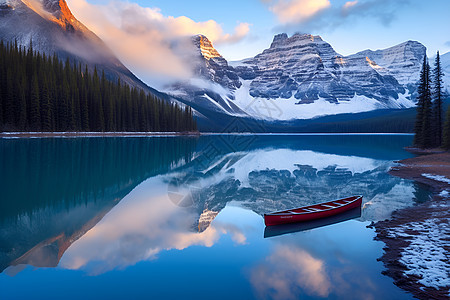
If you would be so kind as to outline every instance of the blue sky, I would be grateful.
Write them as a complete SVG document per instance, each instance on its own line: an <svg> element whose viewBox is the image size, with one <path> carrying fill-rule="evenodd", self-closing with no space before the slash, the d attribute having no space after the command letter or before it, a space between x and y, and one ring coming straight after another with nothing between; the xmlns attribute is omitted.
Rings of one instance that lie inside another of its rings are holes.
<svg viewBox="0 0 450 300"><path fill-rule="evenodd" d="M257 54L269 46L274 34L281 32L292 34L296 32L302 32L320 35L334 47L337 52L345 55L369 48L378 49L388 47L409 40L417 40L427 46L429 55L434 55L438 49L443 53L450 51L450 0L444 0L377 0L360 0L356 1L325 0L325 8L305 21L293 22L284 25L271 8L279 2L302 2L306 4L307 0L238 0L218 1L196 0L183 1L165 0L146 1L142 0L129 0L143 7L158 8L162 15L176 17L185 16L196 22L204 22L212 19L221 26L225 33L232 33L235 27L240 23L249 23L249 33L238 42L230 43L217 43L216 47L227 59L232 60L240 59ZM346 2L354 2L360 7L352 13L344 17L342 13L342 9ZM109 0L87 0L94 4L108 4ZM321 0L310 0L317 2Z"/></svg>
<svg viewBox="0 0 450 300"><path fill-rule="evenodd" d="M291 35L296 32L318 35L331 44L339 54L348 55L367 49L373 50L387 48L409 40L415 40L424 44L428 49L428 56L433 57L438 49L442 54L450 51L450 0L238 0L218 1L196 0L183 1L165 0L67 0L69 6L76 17L103 40L126 66L142 79L153 86L159 87L174 80L183 80L191 78L191 69L179 47L173 47L192 35L203 34L207 36L222 55L229 61L238 60L254 56L269 47L275 34L285 32Z"/></svg>

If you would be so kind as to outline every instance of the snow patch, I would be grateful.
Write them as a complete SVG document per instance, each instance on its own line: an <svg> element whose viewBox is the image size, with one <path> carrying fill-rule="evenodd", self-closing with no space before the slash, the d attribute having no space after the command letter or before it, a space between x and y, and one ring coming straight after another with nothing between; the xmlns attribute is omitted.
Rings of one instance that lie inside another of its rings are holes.
<svg viewBox="0 0 450 300"><path fill-rule="evenodd" d="M438 195L445 198L448 198L450 193L449 192L448 190L444 190Z"/></svg>
<svg viewBox="0 0 450 300"><path fill-rule="evenodd" d="M242 85L239 89L235 91L235 100L232 102L256 119L277 120L309 119L321 116L349 113L358 113L370 111L378 109L384 109L393 108L397 109L414 107L415 103L409 99L407 94L402 95L396 100L393 99L386 104L374 99L359 95L354 95L353 98L347 101L338 101L338 103L332 103L322 98L308 104L299 104L299 100L293 96L288 99L281 98L269 99L250 96L250 90L251 80L241 80Z"/></svg>
<svg viewBox="0 0 450 300"><path fill-rule="evenodd" d="M402 251L400 262L405 265L408 270L404 272L407 275L415 275L421 278L418 282L428 287L432 287L437 289L450 287L450 273L447 271L450 270L450 256L448 252L445 248L450 246L447 237L450 236L450 227L448 223L449 219L445 223L438 219L429 219L423 222L414 222L390 229L390 236L394 238L399 237L405 237L411 241L410 245Z"/></svg>
<svg viewBox="0 0 450 300"><path fill-rule="evenodd" d="M422 174L422 176L427 178L430 179L437 181L444 182L448 184L450 184L450 179L447 178L447 177L440 175L436 175L425 173Z"/></svg>

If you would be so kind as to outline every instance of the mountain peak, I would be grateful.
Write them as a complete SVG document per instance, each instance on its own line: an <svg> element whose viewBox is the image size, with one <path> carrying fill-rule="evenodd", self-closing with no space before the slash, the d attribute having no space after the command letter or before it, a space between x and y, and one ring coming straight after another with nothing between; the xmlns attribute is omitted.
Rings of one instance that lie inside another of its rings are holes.
<svg viewBox="0 0 450 300"><path fill-rule="evenodd" d="M323 42L322 38L318 35L316 36L309 34L296 33L294 34L290 37L285 33L281 33L274 36L274 38L270 48L274 48L285 45L295 44L299 43L300 44L304 44L312 42Z"/></svg>
<svg viewBox="0 0 450 300"><path fill-rule="evenodd" d="M214 47L212 43L206 36L199 34L197 35L196 35L192 38L193 40L194 45L200 49L201 55L205 58L209 60L213 58L220 57L222 57Z"/></svg>
<svg viewBox="0 0 450 300"><path fill-rule="evenodd" d="M56 18L62 20L75 20L75 18L68 7L66 2L64 1L66 0L42 0L42 5L45 10L49 12Z"/></svg>
<svg viewBox="0 0 450 300"><path fill-rule="evenodd" d="M32 10L40 16L45 19L57 24L67 31L72 31L79 30L87 32L88 30L83 24L76 19L70 10L65 0L8 0L7 2L15 3L17 5L22 4Z"/></svg>
<svg viewBox="0 0 450 300"><path fill-rule="evenodd" d="M70 10L65 0L41 0L43 8L48 12L55 18L51 20L67 30L74 30L74 28L84 30L85 28L81 24L74 16Z"/></svg>

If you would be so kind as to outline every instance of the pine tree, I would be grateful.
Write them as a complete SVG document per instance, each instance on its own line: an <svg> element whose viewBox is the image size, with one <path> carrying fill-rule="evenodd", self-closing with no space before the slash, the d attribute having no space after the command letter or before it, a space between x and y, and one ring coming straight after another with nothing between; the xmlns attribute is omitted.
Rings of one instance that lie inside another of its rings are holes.
<svg viewBox="0 0 450 300"><path fill-rule="evenodd" d="M63 131L68 130L101 131L177 131L194 130L195 126L191 110L188 106L183 110L180 106L160 100L153 95L135 87L131 87L118 79L117 82L108 81L103 71L100 79L96 68L91 76L86 65L84 73L81 65L71 64L67 59L64 64L56 55L49 57L33 50L31 40L29 49L17 46L17 42L5 44L0 40L0 130Z"/></svg>
<svg viewBox="0 0 450 300"><path fill-rule="evenodd" d="M445 149L449 150L450 148L450 107L447 109L445 121L443 129L443 138L442 147Z"/></svg>
<svg viewBox="0 0 450 300"><path fill-rule="evenodd" d="M27 105L25 91L26 81L25 76L23 76L21 86L20 84L19 91L19 100L18 98L19 104L19 117L17 126L19 130L25 130L28 128L27 113Z"/></svg>
<svg viewBox="0 0 450 300"><path fill-rule="evenodd" d="M415 129L414 145L422 148L426 148L431 147L433 143L432 116L433 112L432 107L430 85L430 69L426 55L423 61L422 71L421 69L418 91L417 112L416 118Z"/></svg>
<svg viewBox="0 0 450 300"><path fill-rule="evenodd" d="M7 71L6 96L4 102L5 103L4 108L4 121L7 126L10 127L14 125L15 115L15 111L14 100L15 96L14 83L14 79L12 70L9 67Z"/></svg>
<svg viewBox="0 0 450 300"><path fill-rule="evenodd" d="M37 76L35 73L32 77L31 91L30 98L30 129L33 131L41 131L41 121L40 106L39 89Z"/></svg>
<svg viewBox="0 0 450 300"><path fill-rule="evenodd" d="M433 72L433 93L434 103L433 110L434 124L435 146L438 147L442 144L442 113L443 91L442 93L443 82L442 78L444 75L441 67L439 51L437 51L437 55L435 61L435 66Z"/></svg>
<svg viewBox="0 0 450 300"><path fill-rule="evenodd" d="M53 117L53 108L48 85L47 76L44 76L41 95L41 116L42 130L46 132L54 131L52 119Z"/></svg>

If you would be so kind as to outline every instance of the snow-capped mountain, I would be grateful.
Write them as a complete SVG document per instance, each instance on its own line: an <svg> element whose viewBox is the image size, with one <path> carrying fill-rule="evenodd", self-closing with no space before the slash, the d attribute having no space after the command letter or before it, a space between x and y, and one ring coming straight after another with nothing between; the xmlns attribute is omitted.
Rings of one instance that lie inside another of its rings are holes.
<svg viewBox="0 0 450 300"><path fill-rule="evenodd" d="M254 151L234 152L215 158L207 165L203 162L199 164L194 161L187 165L188 169L168 175L176 177L166 182L182 182L194 188L184 191L184 197L188 198L193 210L197 212L198 218L192 229L201 232L207 228L222 209L231 201L236 205L250 209L261 215L268 212L281 210L320 202L326 199L345 197L345 195L362 194L367 204L362 216L361 220L382 220L390 216L393 210L411 205L415 190L414 186L404 180L391 176L386 171L391 167L391 161L352 156L342 156L305 150L297 151L289 149L259 149ZM278 201L273 199L283 199ZM390 204L386 205L387 200Z"/></svg>
<svg viewBox="0 0 450 300"><path fill-rule="evenodd" d="M233 90L240 87L241 85L239 78L233 68L229 67L228 63L218 52L213 46L211 42L203 35L197 35L192 38L192 41L195 49L199 55L203 58L197 66L198 68L196 71L197 74L202 74L207 78L223 86Z"/></svg>
<svg viewBox="0 0 450 300"><path fill-rule="evenodd" d="M121 63L101 39L75 18L64 0L0 0L0 39L7 43L16 41L21 46L29 47L31 41L35 50L51 55L55 53L62 59L68 58L72 60L88 64L92 70L95 66L105 71L106 76L112 80L119 78L130 85L147 89L149 88L142 82Z"/></svg>
<svg viewBox="0 0 450 300"><path fill-rule="evenodd" d="M186 83L179 83L168 88L167 92L175 94L186 102L191 104L202 114L207 115L211 112L263 120L284 120L307 119L319 116L361 112L389 108L406 108L414 106L414 92L426 48L418 42L411 41L383 50L367 50L348 56L342 56L320 37L307 34L295 34L289 38L287 34L280 34L275 36L270 47L254 57L237 62L228 63L217 51L205 36L193 37L194 45L198 50L196 55L200 58L200 67L195 68L197 79Z"/></svg>

